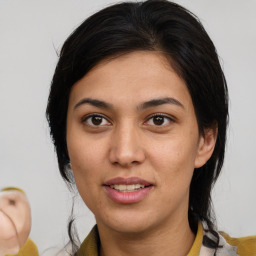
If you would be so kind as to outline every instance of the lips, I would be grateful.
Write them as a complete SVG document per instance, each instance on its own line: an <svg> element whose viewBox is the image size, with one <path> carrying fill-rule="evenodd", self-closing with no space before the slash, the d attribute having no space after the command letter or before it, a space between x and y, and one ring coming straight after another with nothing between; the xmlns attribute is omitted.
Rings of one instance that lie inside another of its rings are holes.
<svg viewBox="0 0 256 256"><path fill-rule="evenodd" d="M153 188L153 184L143 179L136 177L124 178L120 177L116 177L116 178L106 181L103 185L108 196L115 202L121 204L128 204L137 203L143 200L149 193Z"/></svg>

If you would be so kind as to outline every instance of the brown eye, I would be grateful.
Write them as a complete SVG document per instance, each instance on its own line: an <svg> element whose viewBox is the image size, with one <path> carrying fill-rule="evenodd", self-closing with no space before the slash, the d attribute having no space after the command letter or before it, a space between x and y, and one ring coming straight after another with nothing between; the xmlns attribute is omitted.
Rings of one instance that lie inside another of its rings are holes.
<svg viewBox="0 0 256 256"><path fill-rule="evenodd" d="M153 123L156 125L162 125L164 122L165 121L163 116L157 116L153 117Z"/></svg>
<svg viewBox="0 0 256 256"><path fill-rule="evenodd" d="M85 119L81 121L83 122L87 125L94 127L101 126L106 126L110 125L110 124L107 119L100 115L93 114L93 115L88 116L84 118Z"/></svg>
<svg viewBox="0 0 256 256"><path fill-rule="evenodd" d="M92 118L91 116L91 121L93 125L100 125L102 123L102 119L104 119L100 116L93 116Z"/></svg>
<svg viewBox="0 0 256 256"><path fill-rule="evenodd" d="M16 204L15 200L10 199L9 201L9 205L15 205Z"/></svg>
<svg viewBox="0 0 256 256"><path fill-rule="evenodd" d="M163 126L167 125L173 121L174 120L170 117L162 114L156 114L152 116L148 119L147 124L154 126Z"/></svg>

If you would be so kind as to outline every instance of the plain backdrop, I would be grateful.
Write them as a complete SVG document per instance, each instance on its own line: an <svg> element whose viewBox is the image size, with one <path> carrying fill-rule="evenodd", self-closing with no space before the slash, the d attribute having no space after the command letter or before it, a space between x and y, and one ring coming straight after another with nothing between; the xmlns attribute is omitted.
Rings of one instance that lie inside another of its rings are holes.
<svg viewBox="0 0 256 256"><path fill-rule="evenodd" d="M61 47L66 38L84 19L98 10L115 2L106 0L30 0L0 0L0 144L0 188L8 186L17 186L25 190L31 203L33 223L30 236L37 244L41 252L52 246L62 246L67 240L67 222L71 209L72 199L76 193L70 193L59 175L55 153L50 138L45 116L45 111L51 79L58 59L56 53ZM256 148L256 103L255 99L256 93L255 77L256 73L256 0L250 0L182 0L177 2L183 5L196 14L201 20L217 48L228 83L230 95L230 124L228 134L227 154L222 174L213 192L213 198L219 229L224 230L233 236L242 236L256 234ZM75 200L76 215L79 232L82 240L95 223L93 216L77 196Z"/></svg>

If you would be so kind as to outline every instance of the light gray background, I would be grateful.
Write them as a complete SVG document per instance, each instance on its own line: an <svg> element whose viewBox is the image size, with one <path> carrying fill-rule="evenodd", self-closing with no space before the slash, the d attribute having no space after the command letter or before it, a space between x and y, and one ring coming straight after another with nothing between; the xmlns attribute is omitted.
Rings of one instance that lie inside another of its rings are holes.
<svg viewBox="0 0 256 256"><path fill-rule="evenodd" d="M32 209L33 224L30 236L38 245L40 252L52 246L62 246L67 239L66 225L70 210L73 194L68 191L58 172L54 150L49 137L47 124L44 115L49 87L57 60L55 49L59 50L66 37L89 15L113 2L106 0L59 0L55 1L51 0L0 0L0 143L0 188L7 186L19 186L25 190L29 198ZM256 0L251 0L183 0L178 2L199 16L206 29L217 47L228 83L230 94L230 126L228 134L228 145L225 166L213 194L214 201L219 228L229 233L233 236L242 236L256 234L256 165L255 161L256 129L255 75L256 67ZM80 234L83 239L94 223L94 218L78 198L76 208Z"/></svg>

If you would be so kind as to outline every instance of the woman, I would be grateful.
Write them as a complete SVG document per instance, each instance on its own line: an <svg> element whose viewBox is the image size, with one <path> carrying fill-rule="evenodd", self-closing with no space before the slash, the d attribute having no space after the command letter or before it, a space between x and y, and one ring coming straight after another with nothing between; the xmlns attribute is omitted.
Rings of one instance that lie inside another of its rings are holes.
<svg viewBox="0 0 256 256"><path fill-rule="evenodd" d="M191 13L177 4L162 0L154 0L138 3L123 3L111 6L95 14L82 23L70 36L63 45L53 79L47 109L47 115L58 158L59 168L64 179L71 184L74 180L80 194L85 203L94 214L97 224L78 250L75 255L200 255L237 255L237 248L231 245L215 230L211 205L211 190L220 173L224 158L227 122L228 118L228 94L225 80L214 45L197 18Z"/></svg>

